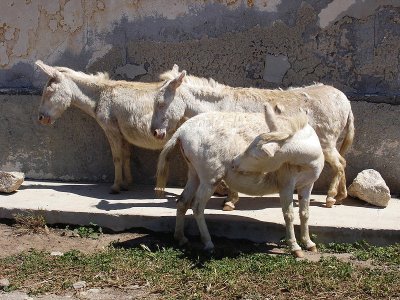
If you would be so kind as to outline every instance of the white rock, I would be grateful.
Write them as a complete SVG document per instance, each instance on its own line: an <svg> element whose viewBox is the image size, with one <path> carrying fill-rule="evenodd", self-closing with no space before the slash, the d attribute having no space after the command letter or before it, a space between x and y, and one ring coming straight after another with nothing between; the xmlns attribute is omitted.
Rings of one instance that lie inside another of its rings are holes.
<svg viewBox="0 0 400 300"><path fill-rule="evenodd" d="M86 282L84 281L80 281L78 282L77 282L73 284L73 288L76 290L85 288L86 286Z"/></svg>
<svg viewBox="0 0 400 300"><path fill-rule="evenodd" d="M10 284L9 280L5 278L1 278L0 281L0 289L3 289L10 286Z"/></svg>
<svg viewBox="0 0 400 300"><path fill-rule="evenodd" d="M13 192L18 189L23 182L24 180L24 173L18 172L8 172L0 171L0 192L9 193Z"/></svg>
<svg viewBox="0 0 400 300"><path fill-rule="evenodd" d="M62 252L56 251L54 251L49 254L52 256L63 256L64 254Z"/></svg>
<svg viewBox="0 0 400 300"><path fill-rule="evenodd" d="M372 169L368 169L359 173L352 183L348 189L348 194L353 197L358 198L367 202L373 205L382 207L386 207L391 197L390 195L390 191L380 173Z"/></svg>

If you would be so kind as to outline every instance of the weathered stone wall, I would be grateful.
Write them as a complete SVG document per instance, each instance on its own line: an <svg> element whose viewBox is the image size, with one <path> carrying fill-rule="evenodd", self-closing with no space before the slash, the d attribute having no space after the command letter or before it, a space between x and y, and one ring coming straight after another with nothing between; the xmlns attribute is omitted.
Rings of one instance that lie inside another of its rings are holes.
<svg viewBox="0 0 400 300"><path fill-rule="evenodd" d="M120 79L148 81L156 80L159 73L168 69L175 63L192 74L216 79L223 83L235 86L249 86L269 88L296 86L319 82L333 85L347 94L351 100L356 119L356 138L354 147L348 157L348 176L351 180L360 170L374 168L381 172L393 192L400 193L399 170L396 162L400 160L400 123L397 119L399 114L400 1L396 0L246 0L191 0L169 1L156 0L106 1L73 0L21 1L6 0L2 2L0 13L0 86L3 90L0 100L0 169L24 171L31 178L74 180L112 180L113 169L110 151L103 134L93 120L76 110L67 111L53 128L43 128L36 123L36 110L39 100L38 95L46 77L35 69L33 63L37 58L54 65L61 65L88 72L107 71L113 78ZM137 182L153 183L157 153L135 148L132 165ZM174 174L174 184L184 183L183 165ZM326 181L324 175L317 187L322 190Z"/></svg>

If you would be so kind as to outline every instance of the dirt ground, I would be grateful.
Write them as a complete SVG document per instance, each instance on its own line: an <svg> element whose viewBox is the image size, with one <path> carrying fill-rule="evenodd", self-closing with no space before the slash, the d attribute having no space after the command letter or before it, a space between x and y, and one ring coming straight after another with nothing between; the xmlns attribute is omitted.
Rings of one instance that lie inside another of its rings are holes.
<svg viewBox="0 0 400 300"><path fill-rule="evenodd" d="M74 232L73 228L65 228L65 226L46 228L35 232L31 229L24 228L16 224L12 224L4 220L0 220L0 258L18 254L24 251L28 251L32 249L41 250L49 252L59 252L64 253L70 250L78 250L84 253L92 253L103 249L107 247L112 243L116 246L125 248L138 247L143 244L150 248L154 248L158 245L163 246L174 246L172 233L170 234L155 233L142 230L137 230L129 232L117 233L102 233L97 239L87 238L82 238ZM35 296L29 296L23 291L15 291L7 293L0 291L0 300L67 300L83 299L92 300L109 300L116 299L120 300L137 299L160 299L159 296L151 293L149 288L145 286L133 286L126 289L100 288L78 290L73 293L69 292L64 295L54 295L54 294ZM238 247L237 241L215 238L221 248L234 249L241 251L254 247L254 244L245 241ZM284 253L284 250L274 245L273 246L263 247L261 251L277 254ZM193 241L193 247L201 247L200 242Z"/></svg>
<svg viewBox="0 0 400 300"><path fill-rule="evenodd" d="M14 224L5 223L0 220L0 258L20 253L31 249L42 250L49 252L60 252L64 253L70 250L78 250L84 253L92 253L103 249L107 247L112 243L118 247L130 248L133 247L139 247L143 244L151 248L157 245L166 246L174 246L172 234L167 234L153 233L142 230L136 230L131 232L115 233L102 233L97 239L79 237L73 230L64 227L58 228L47 228L34 233L32 230L22 228ZM34 300L38 299L53 300L72 300L79 299L98 300L119 299L123 300L128 299L160 299L157 295L150 293L150 289L145 286L133 286L126 289L99 288L78 290L73 293L69 293L64 295L52 295L29 296L23 291L16 291L8 293L0 291L0 300ZM214 238L217 242L216 245L223 249L247 252L252 251L263 252L275 255L285 253L284 249L274 244L255 244L250 242L230 240L226 239ZM313 261L318 261L322 254L306 252L306 259ZM350 254L334 254L339 258L346 261L350 260ZM359 265L370 266L369 262L355 262ZM193 247L201 247L201 244L194 241Z"/></svg>
<svg viewBox="0 0 400 300"><path fill-rule="evenodd" d="M102 234L96 239L78 237L72 230L64 229L50 228L36 233L31 230L20 228L14 225L0 223L0 258L17 254L31 249L42 250L49 252L60 252L64 253L70 250L78 250L84 253L90 253L98 251L108 246L112 243L130 244L130 241L136 241L139 243L156 242L157 238L153 237L146 233L132 232L107 234ZM100 300L109 300L116 299L120 300L137 299L159 299L158 295L151 294L146 286L133 286L124 290L108 288L104 289L98 288L79 291L62 295L54 295L54 294L35 296L28 296L24 291L16 291L8 293L0 291L0 300L34 300L38 299L45 300L73 300L77 299Z"/></svg>
<svg viewBox="0 0 400 300"><path fill-rule="evenodd" d="M50 252L66 252L73 249L86 253L94 252L103 249L113 242L118 241L123 242L128 240L144 238L148 234L132 233L127 233L105 234L100 235L98 239L84 238L77 236L70 230L50 228L48 232L44 231L37 233L33 233L32 231L25 229L0 223L0 257L4 257L16 254L31 249L44 250Z"/></svg>

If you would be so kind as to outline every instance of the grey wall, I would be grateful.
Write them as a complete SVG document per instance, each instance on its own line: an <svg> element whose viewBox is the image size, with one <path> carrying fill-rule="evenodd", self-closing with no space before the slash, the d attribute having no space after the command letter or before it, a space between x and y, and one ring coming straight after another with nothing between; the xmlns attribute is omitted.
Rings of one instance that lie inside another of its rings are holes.
<svg viewBox="0 0 400 300"><path fill-rule="evenodd" d="M29 178L72 180L113 181L113 167L110 151L103 134L95 122L77 110L68 110L52 128L42 127L35 123L40 90L46 78L33 67L34 60L41 59L50 64L67 66L87 72L106 71L115 79L150 81L156 80L158 75L176 63L191 74L213 78L220 82L231 85L270 88L305 85L315 82L330 84L340 89L350 97L356 120L356 137L354 146L348 156L348 180L354 178L358 171L372 167L380 172L394 193L400 193L400 184L398 179L400 154L399 147L400 123L397 119L399 114L400 1L390 0L318 0L199 1L191 0L181 1L141 0L129 1L89 1L83 0L21 1L3 1L0 13L0 113L0 169L24 171ZM134 148L132 166L136 182L153 183L157 153ZM185 181L184 168L177 159L179 167L173 175L172 183L181 184ZM326 173L316 187L321 190L326 187Z"/></svg>

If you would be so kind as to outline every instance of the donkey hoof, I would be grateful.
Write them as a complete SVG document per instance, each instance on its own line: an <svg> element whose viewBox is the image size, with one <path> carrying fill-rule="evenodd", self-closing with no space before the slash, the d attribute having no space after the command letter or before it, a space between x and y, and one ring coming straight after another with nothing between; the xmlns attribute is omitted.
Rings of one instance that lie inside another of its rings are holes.
<svg viewBox="0 0 400 300"><path fill-rule="evenodd" d="M183 247L189 244L189 240L185 237L181 237L183 238L175 238L177 242L179 247Z"/></svg>
<svg viewBox="0 0 400 300"><path fill-rule="evenodd" d="M329 196L326 200L326 207L328 208L332 208L333 206L336 202L336 200L334 198L330 197Z"/></svg>
<svg viewBox="0 0 400 300"><path fill-rule="evenodd" d="M120 192L120 188L118 188L112 187L110 191L110 194L119 194Z"/></svg>
<svg viewBox="0 0 400 300"><path fill-rule="evenodd" d="M121 186L121 190L124 191L128 191L129 189L129 184L122 184Z"/></svg>
<svg viewBox="0 0 400 300"><path fill-rule="evenodd" d="M304 254L302 250L294 250L296 251L292 251L292 254L297 258L304 258Z"/></svg>
<svg viewBox="0 0 400 300"><path fill-rule="evenodd" d="M235 205L230 201L228 201L224 203L223 211L233 211L235 209Z"/></svg>
<svg viewBox="0 0 400 300"><path fill-rule="evenodd" d="M214 247L205 247L203 250L205 255L210 256L212 256L215 252L215 251Z"/></svg>
<svg viewBox="0 0 400 300"><path fill-rule="evenodd" d="M307 249L307 250L311 252L317 253L318 251L316 246L312 246Z"/></svg>
<svg viewBox="0 0 400 300"><path fill-rule="evenodd" d="M343 199L339 200L336 200L335 205L342 205L343 203Z"/></svg>

